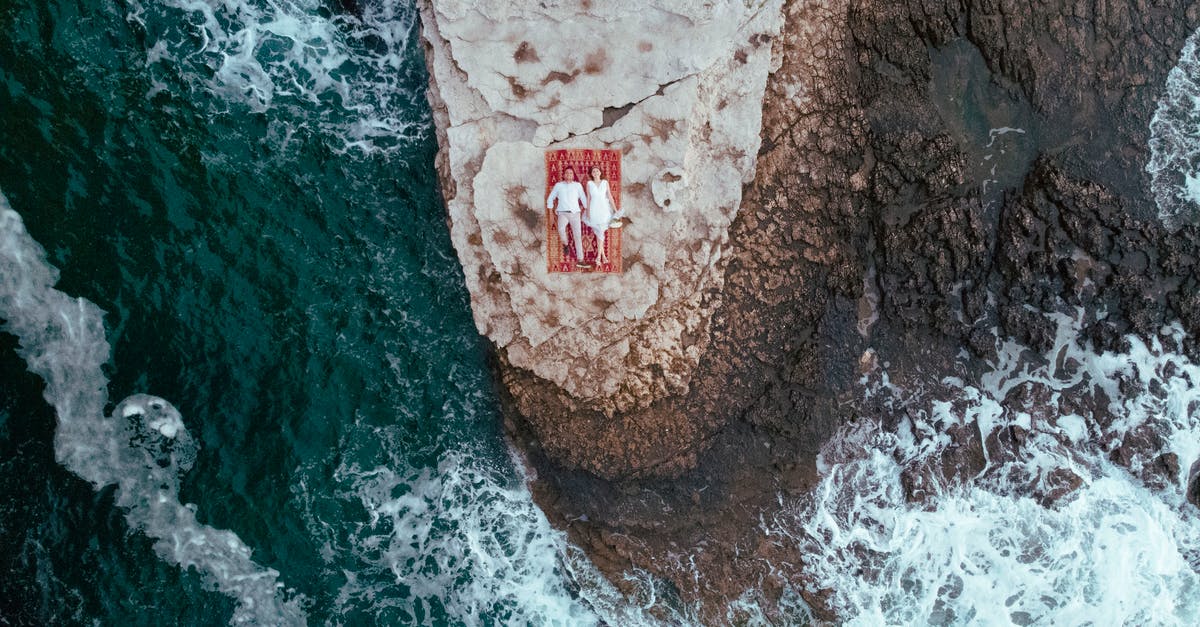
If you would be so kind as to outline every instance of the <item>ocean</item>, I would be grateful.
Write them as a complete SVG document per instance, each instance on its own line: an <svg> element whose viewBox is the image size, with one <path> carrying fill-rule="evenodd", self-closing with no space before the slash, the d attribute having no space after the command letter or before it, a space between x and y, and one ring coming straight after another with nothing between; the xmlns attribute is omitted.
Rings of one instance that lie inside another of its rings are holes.
<svg viewBox="0 0 1200 627"><path fill-rule="evenodd" d="M435 151L415 7L406 2L364 3L357 15L318 1L125 1L110 3L18 0L0 5L0 191L13 211L4 220L3 301L8 333L0 335L0 618L1 624L225 624L244 621L324 624L595 623L595 602L566 583L595 575L534 505L499 431L497 399L449 237L433 166ZM103 418L127 395L144 392L166 399L196 444L191 465L166 491L145 479L138 446L152 447ZM63 348L49 329L60 323L102 330ZM29 296L52 290L30 278L51 273L56 267L58 298ZM153 508L161 492L186 507L169 516ZM240 550L180 550L188 543L235 543ZM98 356L86 365L72 357L79 351Z"/></svg>
<svg viewBox="0 0 1200 627"><path fill-rule="evenodd" d="M532 502L520 460L505 445L484 341L475 330L433 168L435 148L415 6L406 1L244 0L9 0L0 6L0 501L0 625L430 624L622 625L693 622L690 608L671 606L647 582L638 598L623 598ZM941 373L901 382L879 370L862 381L863 398L881 395L911 418L896 436L862 424L844 430L821 455L822 482L813 496L787 503L764 527L817 567L809 581L837 591L832 604L857 624L1194 624L1200 620L1200 518L1177 489L1150 490L1085 443L1152 423L1183 461L1200 455L1200 368L1179 354L1179 327L1118 354L1096 352L1077 341L1071 317L1057 313L1058 343L1051 355L1038 355L998 337L1001 360L976 381ZM1056 412L1025 459L996 464L985 478L916 506L903 498L898 462L936 455L947 443L935 435L949 423L1032 427L1046 412ZM1065 506L1045 509L1015 485L1064 465L1084 482ZM1102 394L1118 419L1099 434L1059 404L1063 397ZM1054 403L1000 416L997 402L1020 386L1039 387ZM1177 187L1170 198L1180 200L1197 175L1168 158ZM783 620L805 621L804 603L791 596ZM732 613L753 625L765 621L749 601ZM1169 84L1187 86L1198 70L1182 64ZM955 400L923 394L924 387L954 390Z"/></svg>

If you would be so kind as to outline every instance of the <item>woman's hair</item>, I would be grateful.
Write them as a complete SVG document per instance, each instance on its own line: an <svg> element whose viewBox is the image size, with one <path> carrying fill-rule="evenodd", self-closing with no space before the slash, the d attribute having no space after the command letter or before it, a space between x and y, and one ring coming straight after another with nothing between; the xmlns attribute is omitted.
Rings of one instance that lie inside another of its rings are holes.
<svg viewBox="0 0 1200 627"><path fill-rule="evenodd" d="M588 170L588 179L591 180L591 175L593 170L599 170L601 179L604 180L607 178L603 169L600 165L592 165Z"/></svg>

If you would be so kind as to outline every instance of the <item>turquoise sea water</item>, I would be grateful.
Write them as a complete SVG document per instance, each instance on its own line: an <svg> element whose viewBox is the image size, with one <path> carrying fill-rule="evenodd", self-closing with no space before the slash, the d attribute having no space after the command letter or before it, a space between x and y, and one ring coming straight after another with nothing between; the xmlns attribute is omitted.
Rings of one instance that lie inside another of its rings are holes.
<svg viewBox="0 0 1200 627"><path fill-rule="evenodd" d="M282 598L298 602L309 624L592 623L597 604L566 582L594 576L533 505L499 433L496 397L449 238L432 164L435 152L415 10L408 2L363 2L346 14L336 3L300 0L116 0L11 0L0 4L0 190L61 276L56 288L100 307L112 357L106 366L108 407L132 393L151 393L173 402L200 448L194 467L181 478L180 502L194 504L198 523L237 534L259 566L278 571ZM13 334L0 334L0 624L228 624L238 602L217 590L207 557L183 570L155 550L156 539L176 540L173 529L143 528L116 505L114 486L95 488L55 460L55 411L42 397L43 380L26 369Z"/></svg>

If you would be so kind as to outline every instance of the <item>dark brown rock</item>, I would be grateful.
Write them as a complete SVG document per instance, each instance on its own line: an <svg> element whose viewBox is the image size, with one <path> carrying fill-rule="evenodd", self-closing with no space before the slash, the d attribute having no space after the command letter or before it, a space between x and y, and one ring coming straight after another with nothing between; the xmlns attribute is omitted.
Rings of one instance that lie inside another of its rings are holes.
<svg viewBox="0 0 1200 627"><path fill-rule="evenodd" d="M1197 507L1200 507L1200 460L1196 460L1190 468L1187 486L1186 497L1189 502Z"/></svg>
<svg viewBox="0 0 1200 627"><path fill-rule="evenodd" d="M1056 505L1063 499L1077 490L1083 483L1082 477L1068 469L1060 468L1052 471L1043 478L1041 484L1034 492L1034 496L1043 507L1052 507Z"/></svg>
<svg viewBox="0 0 1200 627"><path fill-rule="evenodd" d="M1173 452L1166 452L1155 458L1154 465L1154 470L1162 479L1166 485L1174 484L1176 481L1181 469L1179 458L1177 454Z"/></svg>

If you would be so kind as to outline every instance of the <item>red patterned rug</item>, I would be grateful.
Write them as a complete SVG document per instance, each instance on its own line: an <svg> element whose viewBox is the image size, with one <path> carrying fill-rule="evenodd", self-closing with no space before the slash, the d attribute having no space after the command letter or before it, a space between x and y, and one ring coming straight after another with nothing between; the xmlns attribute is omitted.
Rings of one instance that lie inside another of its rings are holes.
<svg viewBox="0 0 1200 627"><path fill-rule="evenodd" d="M579 268L573 254L563 256L563 244L567 244L574 250L573 236L569 228L566 242L560 242L557 229L557 216L554 210L545 210L546 221L547 260L549 272L580 272L619 273L623 271L621 254L622 228L609 228L605 235L605 248L609 263L602 266L594 264L597 254L597 238L586 225L582 226L584 257L585 263L592 264L592 268ZM562 179L564 169L569 166L574 168L578 182L584 183L590 166L599 165L608 181L616 206L614 210L621 208L620 187L620 168L621 152L617 150L565 149L545 151L546 187L543 199L548 197L554 185Z"/></svg>

